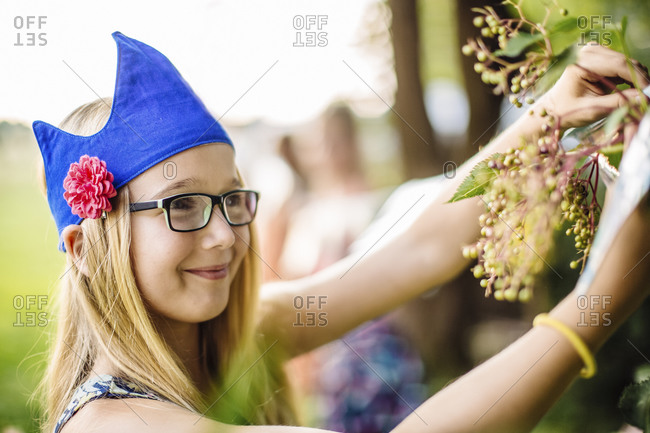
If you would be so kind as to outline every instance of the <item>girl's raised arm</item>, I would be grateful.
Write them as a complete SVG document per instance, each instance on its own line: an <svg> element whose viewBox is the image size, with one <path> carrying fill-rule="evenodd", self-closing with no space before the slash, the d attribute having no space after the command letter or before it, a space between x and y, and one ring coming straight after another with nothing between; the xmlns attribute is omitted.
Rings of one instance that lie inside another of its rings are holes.
<svg viewBox="0 0 650 433"><path fill-rule="evenodd" d="M417 409L394 431L399 432L428 431L446 432L521 432L530 430L570 384L584 364L576 349L562 333L552 327L538 325L506 349L435 395ZM586 295L572 292L548 315L564 324L584 341L592 353L598 350L607 339L645 299L650 288L648 281L650 268L647 255L650 250L650 212L646 204L644 209L639 208L630 216L615 240L604 263ZM591 322L596 326L586 326L584 318L586 298L590 317L600 318Z"/></svg>
<svg viewBox="0 0 650 433"><path fill-rule="evenodd" d="M338 337L366 321L381 315L435 286L451 280L468 265L468 261L461 256L461 248L477 239L479 232L478 217L482 211L479 197L450 204L446 203L453 195L459 185L477 163L492 154L517 145L522 136L529 137L539 133L543 121L539 114L543 108L550 114L561 115L564 128L591 123L620 105L623 97L619 94L609 94L595 84L596 74L612 78L618 82L633 82L624 55L597 45L588 45L580 51L578 66L570 66L552 89L533 106L534 115L524 115L480 152L460 167L454 178L444 180L442 192L403 234L363 257L351 256L312 276L289 282L280 281L263 287L261 299L262 314L261 327L264 333L278 338L290 353L297 354L313 349ZM639 83L644 86L650 84L646 73L635 63ZM296 326L297 320L311 319L313 326ZM637 95L636 90L630 89L623 92L629 97Z"/></svg>

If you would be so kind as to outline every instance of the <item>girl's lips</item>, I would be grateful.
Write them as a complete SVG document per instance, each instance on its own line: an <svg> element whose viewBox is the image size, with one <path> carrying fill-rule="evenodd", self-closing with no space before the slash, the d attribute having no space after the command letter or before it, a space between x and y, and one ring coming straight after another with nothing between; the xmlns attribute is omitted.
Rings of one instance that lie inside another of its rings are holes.
<svg viewBox="0 0 650 433"><path fill-rule="evenodd" d="M209 267L190 269L186 269L185 271L194 275L210 280L217 280L222 279L226 277L228 273L229 267L227 264L219 265L220 266Z"/></svg>

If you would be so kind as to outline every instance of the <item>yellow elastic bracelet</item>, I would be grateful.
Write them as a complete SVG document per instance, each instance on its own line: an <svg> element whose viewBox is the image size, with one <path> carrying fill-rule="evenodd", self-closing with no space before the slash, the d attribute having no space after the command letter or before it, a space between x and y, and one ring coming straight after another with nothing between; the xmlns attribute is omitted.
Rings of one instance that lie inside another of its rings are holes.
<svg viewBox="0 0 650 433"><path fill-rule="evenodd" d="M533 321L533 326L546 325L555 329L564 335L574 347L577 352L582 359L585 365L580 372L581 377L588 379L594 376L596 372L596 362L594 357L590 350L578 334L563 323L550 317L545 313L537 315Z"/></svg>

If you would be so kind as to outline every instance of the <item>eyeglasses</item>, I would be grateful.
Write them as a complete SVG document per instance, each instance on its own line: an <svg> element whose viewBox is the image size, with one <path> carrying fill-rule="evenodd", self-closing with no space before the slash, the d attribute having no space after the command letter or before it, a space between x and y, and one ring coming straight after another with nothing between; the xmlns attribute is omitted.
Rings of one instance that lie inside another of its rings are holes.
<svg viewBox="0 0 650 433"><path fill-rule="evenodd" d="M130 211L135 212L159 208L164 210L167 224L172 231L181 232L189 232L202 229L209 223L214 206L218 205L226 220L232 226L243 226L251 223L255 216L259 199L259 193L251 190L234 190L221 195L214 195L195 193L181 194L153 201L130 203Z"/></svg>

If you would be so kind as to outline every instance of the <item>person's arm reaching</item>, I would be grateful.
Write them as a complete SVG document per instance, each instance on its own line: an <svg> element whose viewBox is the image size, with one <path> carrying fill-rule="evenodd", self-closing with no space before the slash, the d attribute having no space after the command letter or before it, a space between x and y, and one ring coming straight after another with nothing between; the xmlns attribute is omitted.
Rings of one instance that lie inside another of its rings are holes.
<svg viewBox="0 0 650 433"><path fill-rule="evenodd" d="M461 248L477 239L479 232L478 217L482 211L480 198L468 199L453 203L447 203L463 180L477 163L490 155L519 145L521 137L532 137L540 132L544 119L539 115L543 107L548 113L562 115L562 123L565 128L590 123L620 105L622 95L609 93L593 83L595 77L585 70L620 81L632 82L632 78L623 55L599 46L589 46L582 49L579 62L583 67L570 66L555 86L533 106L534 115L524 115L480 152L460 167L454 178L444 180L441 193L403 234L363 257L350 256L313 276L289 282L281 281L264 287L262 293L262 332L280 338L290 353L295 354L310 350L334 339L362 323L385 313L429 289L452 279L467 266L468 262L462 257ZM298 319L303 320L311 313L314 326L294 326ZM641 73L637 76L641 84L648 84L647 76ZM634 89L627 89L625 95L631 97L636 96Z"/></svg>
<svg viewBox="0 0 650 433"><path fill-rule="evenodd" d="M569 385L583 366L583 362L576 350L564 335L552 327L542 325L534 328L509 347L442 390L416 409L394 432L430 431L435 432L528 432L540 419ZM574 290L549 315L576 332L593 352L597 351L609 337L645 299L649 289L650 213L647 207L635 211L626 222L613 244L604 264L590 288L587 297L599 301L590 303L589 317L597 316L602 320L589 322L594 326L585 326L584 303Z"/></svg>

